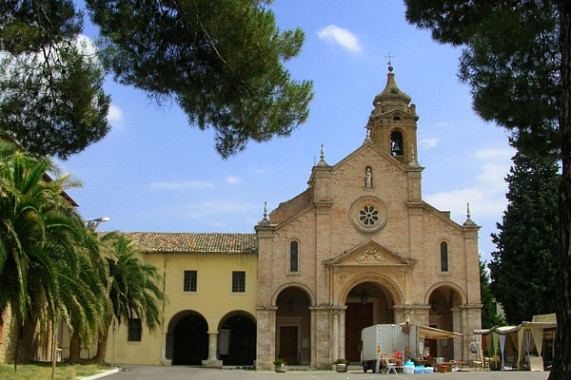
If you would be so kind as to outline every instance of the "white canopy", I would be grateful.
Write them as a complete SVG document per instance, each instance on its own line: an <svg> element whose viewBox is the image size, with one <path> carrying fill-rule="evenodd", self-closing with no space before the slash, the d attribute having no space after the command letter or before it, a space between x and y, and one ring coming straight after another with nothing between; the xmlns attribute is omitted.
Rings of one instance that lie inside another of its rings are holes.
<svg viewBox="0 0 571 380"><path fill-rule="evenodd" d="M443 339L458 338L463 336L463 334L455 332L443 330L426 326L417 326L418 332L420 338L435 339Z"/></svg>

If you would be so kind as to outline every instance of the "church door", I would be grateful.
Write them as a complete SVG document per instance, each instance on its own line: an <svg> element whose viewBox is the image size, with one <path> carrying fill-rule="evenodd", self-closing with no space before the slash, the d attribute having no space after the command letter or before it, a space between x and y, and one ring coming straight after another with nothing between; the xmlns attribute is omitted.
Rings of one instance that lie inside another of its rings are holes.
<svg viewBox="0 0 571 380"><path fill-rule="evenodd" d="M361 350L361 330L366 327L373 325L373 304L369 303L365 304L357 303L348 303L345 315L346 320L345 321L345 351L346 359L352 362L360 362L361 358L360 352Z"/></svg>
<svg viewBox="0 0 571 380"><path fill-rule="evenodd" d="M279 347L280 349L278 354L280 358L284 359L287 363L292 365L299 364L298 359L298 326L280 326L280 340Z"/></svg>

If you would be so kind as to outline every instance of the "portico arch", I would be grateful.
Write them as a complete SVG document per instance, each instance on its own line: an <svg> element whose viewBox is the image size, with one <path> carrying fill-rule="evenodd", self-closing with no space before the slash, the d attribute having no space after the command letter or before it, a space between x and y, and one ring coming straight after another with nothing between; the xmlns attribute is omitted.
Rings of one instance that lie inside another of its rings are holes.
<svg viewBox="0 0 571 380"><path fill-rule="evenodd" d="M429 289L426 295L426 302L429 306L428 313L428 318L429 326L444 330L450 331L463 332L462 326L461 306L466 301L463 292L454 283L439 283ZM431 356L438 357L443 357L449 359L454 359L458 357L462 357L462 342L458 339L447 339L437 340L425 339L424 344L425 350L428 350Z"/></svg>
<svg viewBox="0 0 571 380"><path fill-rule="evenodd" d="M365 282L376 284L389 292L395 304L399 304L403 303L404 296L395 282L387 276L377 273L364 273L356 276L352 279L347 281L347 283L342 288L339 293L338 304L342 305L346 303L349 293L358 285Z"/></svg>
<svg viewBox="0 0 571 380"><path fill-rule="evenodd" d="M310 293L305 290L303 286L290 285L282 288L275 299L275 305L277 306L276 317L276 343L275 350L276 358L282 358L290 365L309 365L311 358L311 316L310 307L312 303Z"/></svg>
<svg viewBox="0 0 571 380"><path fill-rule="evenodd" d="M256 358L256 338L257 334L255 318L249 313L245 311L237 310L224 315L220 322L218 332L218 349L219 359L222 360L224 365L245 365L249 366L253 365Z"/></svg>
<svg viewBox="0 0 571 380"><path fill-rule="evenodd" d="M396 286L391 280L384 276L376 274L367 274L369 275L359 276L347 284L342 291L340 298L346 307L345 314L345 332L344 336L345 350L345 357L352 362L356 362L360 361L361 342L361 330L366 327L376 324L388 324L395 323L395 318L394 305L401 302L402 296Z"/></svg>
<svg viewBox="0 0 571 380"><path fill-rule="evenodd" d="M277 300L280 295L286 289L290 288L294 288L298 289L303 292L307 296L310 307L314 305L315 296L309 287L304 284L294 282L290 283L284 284L275 290L271 300L273 305L277 305Z"/></svg>
<svg viewBox="0 0 571 380"><path fill-rule="evenodd" d="M166 358L171 359L173 365L201 365L203 360L208 357L208 326L206 320L200 313L190 310L184 310L174 315L169 322L167 333Z"/></svg>

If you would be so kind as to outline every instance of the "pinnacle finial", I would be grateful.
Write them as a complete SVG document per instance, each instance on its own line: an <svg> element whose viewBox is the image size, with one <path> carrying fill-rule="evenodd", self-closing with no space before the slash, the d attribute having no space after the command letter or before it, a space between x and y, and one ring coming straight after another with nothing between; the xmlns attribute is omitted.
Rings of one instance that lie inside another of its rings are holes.
<svg viewBox="0 0 571 380"><path fill-rule="evenodd" d="M364 142L364 143L372 141L371 140L371 136L370 138L371 131L368 125L365 126L366 132L366 136Z"/></svg>
<svg viewBox="0 0 571 380"><path fill-rule="evenodd" d="M418 166L418 163L416 159L414 148L414 147L411 143L411 156L409 164L409 166Z"/></svg>
<svg viewBox="0 0 571 380"><path fill-rule="evenodd" d="M469 227L473 227L477 225L471 220L470 207L469 202L467 202L467 218L464 224L464 226Z"/></svg>
<svg viewBox="0 0 571 380"><path fill-rule="evenodd" d="M394 58L394 55L391 55L390 51L389 51L387 56L385 58L389 59L388 60L388 68L389 72L392 72L393 70L392 62L391 59Z"/></svg>
<svg viewBox="0 0 571 380"><path fill-rule="evenodd" d="M267 217L267 201L265 201L264 204L263 218L262 221L259 222L260 225L268 225L269 223L269 221Z"/></svg>
<svg viewBox="0 0 571 380"><path fill-rule="evenodd" d="M325 160L324 150L324 146L322 143L321 146L320 160L318 164L318 166L326 166L328 165L326 161Z"/></svg>

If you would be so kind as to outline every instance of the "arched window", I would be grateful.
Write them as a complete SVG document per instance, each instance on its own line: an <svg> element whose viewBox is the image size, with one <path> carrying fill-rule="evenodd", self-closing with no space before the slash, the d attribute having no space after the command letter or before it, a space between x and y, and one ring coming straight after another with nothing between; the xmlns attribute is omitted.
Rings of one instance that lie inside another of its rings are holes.
<svg viewBox="0 0 571 380"><path fill-rule="evenodd" d="M397 131L393 131L391 134L391 155L395 157L404 155L403 144L403 137L401 132Z"/></svg>
<svg viewBox="0 0 571 380"><path fill-rule="evenodd" d="M440 253L441 271L443 272L447 272L449 264L448 263L448 246L446 242L442 242L440 246Z"/></svg>
<svg viewBox="0 0 571 380"><path fill-rule="evenodd" d="M293 240L290 244L290 272L298 272L299 267L299 263L298 242Z"/></svg>

